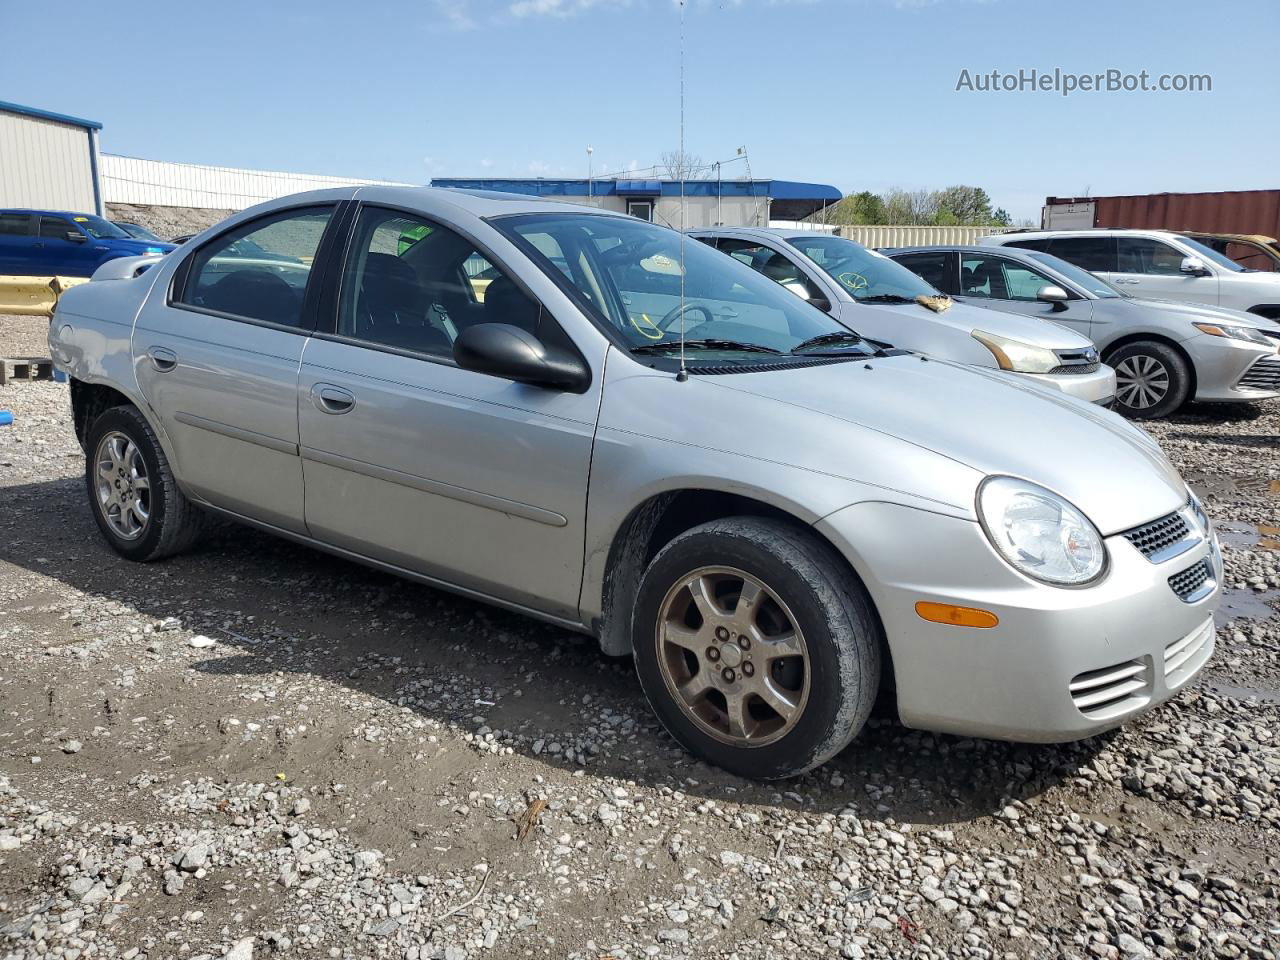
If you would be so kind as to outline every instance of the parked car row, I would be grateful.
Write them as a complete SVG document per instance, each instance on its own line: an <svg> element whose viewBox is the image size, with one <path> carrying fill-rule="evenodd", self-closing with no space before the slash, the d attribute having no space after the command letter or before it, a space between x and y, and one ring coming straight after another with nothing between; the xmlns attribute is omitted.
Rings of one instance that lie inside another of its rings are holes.
<svg viewBox="0 0 1280 960"><path fill-rule="evenodd" d="M1197 499L1149 435L1072 388L1098 379L1091 344L1076 331L1043 320L956 303L891 259L830 238L719 233L696 240L618 212L495 193L371 186L288 196L236 214L166 256L112 261L61 298L50 327L50 352L69 377L90 509L107 543L131 561L157 561L192 544L207 512L597 637L606 653L633 656L646 697L672 736L704 759L749 777L780 778L812 769L851 742L882 695L909 727L1035 742L1083 738L1155 707L1190 682L1212 655L1223 568L1214 528ZM925 353L889 347L905 340L931 346ZM756 247L787 253L788 268Z"/></svg>
<svg viewBox="0 0 1280 960"><path fill-rule="evenodd" d="M102 263L115 258L164 253L174 248L172 244L135 238L113 223L95 215L52 211L0 209L0 275L39 276L90 276Z"/></svg>

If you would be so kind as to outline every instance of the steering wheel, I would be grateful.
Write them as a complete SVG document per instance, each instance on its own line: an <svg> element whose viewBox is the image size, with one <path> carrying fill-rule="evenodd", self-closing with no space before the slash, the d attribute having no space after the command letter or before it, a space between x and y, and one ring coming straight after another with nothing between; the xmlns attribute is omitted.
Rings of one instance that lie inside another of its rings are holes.
<svg viewBox="0 0 1280 960"><path fill-rule="evenodd" d="M669 311L659 322L658 327L665 332L670 332L680 318L689 312L696 312L702 315L704 323L713 323L715 318L710 308L704 304L697 302L687 302Z"/></svg>

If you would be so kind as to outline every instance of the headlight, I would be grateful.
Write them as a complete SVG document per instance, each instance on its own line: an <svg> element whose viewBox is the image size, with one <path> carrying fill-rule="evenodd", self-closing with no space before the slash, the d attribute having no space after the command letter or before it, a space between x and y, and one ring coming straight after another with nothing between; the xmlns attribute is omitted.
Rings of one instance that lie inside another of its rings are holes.
<svg viewBox="0 0 1280 960"><path fill-rule="evenodd" d="M1101 575L1106 565L1106 553L1102 539L1092 524L1080 511L1057 495L1035 484L1012 477L989 477L979 489L977 505L982 526L999 553L1016 569L1030 577L1050 584L1072 586L1088 583Z"/></svg>
<svg viewBox="0 0 1280 960"><path fill-rule="evenodd" d="M1202 535L1208 537L1211 531L1211 521L1202 503L1188 485L1187 489L1191 511L1196 523L1199 527Z"/></svg>
<svg viewBox="0 0 1280 960"><path fill-rule="evenodd" d="M973 330L971 335L990 350L1002 370L1025 373L1048 373L1060 364L1060 360L1052 350L1024 343L979 330Z"/></svg>
<svg viewBox="0 0 1280 960"><path fill-rule="evenodd" d="M1212 336L1248 341L1266 346L1275 346L1276 342L1255 328L1223 324L1205 323L1196 322L1193 325L1202 332Z"/></svg>

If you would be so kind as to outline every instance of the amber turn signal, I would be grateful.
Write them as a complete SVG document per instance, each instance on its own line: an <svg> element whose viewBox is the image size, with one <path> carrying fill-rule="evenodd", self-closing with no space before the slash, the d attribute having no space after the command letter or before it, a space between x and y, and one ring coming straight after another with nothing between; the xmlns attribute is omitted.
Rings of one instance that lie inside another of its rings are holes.
<svg viewBox="0 0 1280 960"><path fill-rule="evenodd" d="M997 626L999 621L996 615L988 611L960 606L922 601L916 603L915 610L920 617L927 621L950 625L977 628L991 628Z"/></svg>

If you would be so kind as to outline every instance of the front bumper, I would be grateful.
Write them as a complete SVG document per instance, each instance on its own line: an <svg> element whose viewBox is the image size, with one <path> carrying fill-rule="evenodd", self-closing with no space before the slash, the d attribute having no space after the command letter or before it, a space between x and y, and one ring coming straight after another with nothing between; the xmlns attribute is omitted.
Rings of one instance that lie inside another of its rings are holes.
<svg viewBox="0 0 1280 960"><path fill-rule="evenodd" d="M1090 402L1109 406L1116 395L1116 374L1110 366L1100 365L1097 370L1086 374L1019 374L1036 383L1049 387L1076 398Z"/></svg>
<svg viewBox="0 0 1280 960"><path fill-rule="evenodd" d="M1280 356L1275 349L1241 340L1199 334L1182 343L1194 365L1196 377L1196 400L1214 402L1267 399L1280 396Z"/></svg>
<svg viewBox="0 0 1280 960"><path fill-rule="evenodd" d="M978 523L886 503L853 505L820 521L816 527L845 554L863 579L881 617L892 656L900 718L907 726L962 735L1032 742L1058 742L1084 738L1120 724L1167 700L1202 669L1214 649L1213 613L1221 594L1222 562L1215 540L1207 540L1163 563L1152 563L1120 534L1106 538L1110 568L1099 582L1083 588L1054 588L1022 577L997 556ZM997 614L998 625L989 629L950 626L922 620L914 610L919 601L975 607ZM1212 573L1203 597L1184 603L1168 580L1206 560Z"/></svg>

